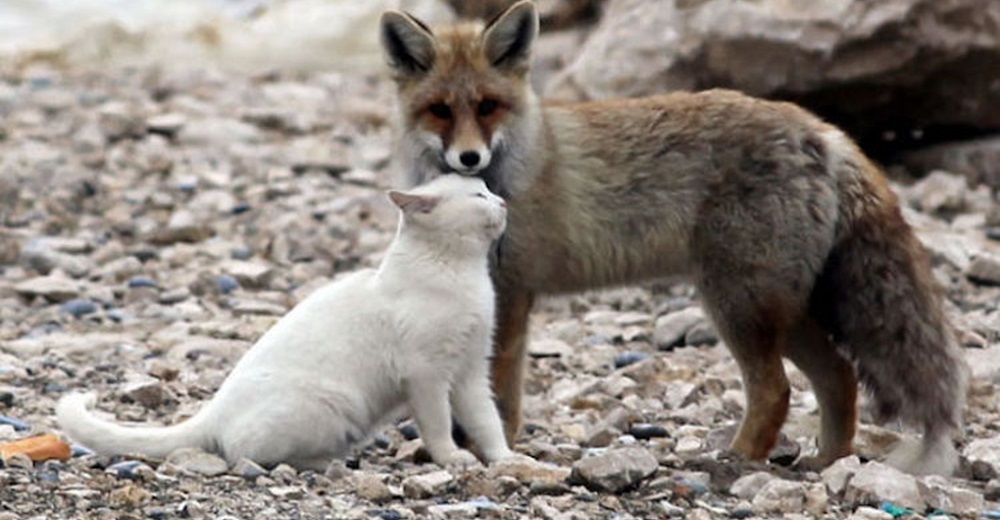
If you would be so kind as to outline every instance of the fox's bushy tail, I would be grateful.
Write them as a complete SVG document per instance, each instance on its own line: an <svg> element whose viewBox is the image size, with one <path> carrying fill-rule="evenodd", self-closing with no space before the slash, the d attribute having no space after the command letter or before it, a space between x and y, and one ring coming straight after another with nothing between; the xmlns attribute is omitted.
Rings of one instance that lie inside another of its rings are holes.
<svg viewBox="0 0 1000 520"><path fill-rule="evenodd" d="M840 187L840 214L836 243L813 294L813 313L833 335L835 341L855 364L859 378L873 398L877 418L883 421L897 419L924 431L920 444L905 443L890 455L888 462L912 473L952 473L959 462L952 437L960 429L967 388L968 370L954 331L943 310L940 291L933 278L925 250L903 217L895 197L876 167L837 131L833 149L844 150L847 145L852 152L844 155L836 166Z"/></svg>
<svg viewBox="0 0 1000 520"><path fill-rule="evenodd" d="M187 447L209 449L209 435L204 431L201 413L186 421L176 425L164 427L140 426L125 426L96 417L89 409L94 403L97 397L92 393L77 393L65 396L59 402L56 409L58 424L74 440L102 455L140 454L155 458L164 458L176 449Z"/></svg>

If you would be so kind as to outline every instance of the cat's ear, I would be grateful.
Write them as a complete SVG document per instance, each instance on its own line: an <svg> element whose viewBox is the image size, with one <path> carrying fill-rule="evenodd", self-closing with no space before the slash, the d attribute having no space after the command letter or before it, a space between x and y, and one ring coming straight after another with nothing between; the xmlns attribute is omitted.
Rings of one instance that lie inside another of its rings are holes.
<svg viewBox="0 0 1000 520"><path fill-rule="evenodd" d="M390 65L394 72L401 76L412 76L425 73L431 68L435 56L434 43L434 37L431 31L426 25L409 14L399 11L390 10L383 13L380 20L380 37L381 43Z"/></svg>
<svg viewBox="0 0 1000 520"><path fill-rule="evenodd" d="M525 0L515 4L489 23L483 34L483 39L486 56L492 66L501 69L516 71L526 71L530 63L531 47L539 31L539 19L534 5L531 1Z"/></svg>
<svg viewBox="0 0 1000 520"><path fill-rule="evenodd" d="M429 213L437 206L440 201L440 197L421 195L394 190L388 192L389 199L407 215L418 213Z"/></svg>

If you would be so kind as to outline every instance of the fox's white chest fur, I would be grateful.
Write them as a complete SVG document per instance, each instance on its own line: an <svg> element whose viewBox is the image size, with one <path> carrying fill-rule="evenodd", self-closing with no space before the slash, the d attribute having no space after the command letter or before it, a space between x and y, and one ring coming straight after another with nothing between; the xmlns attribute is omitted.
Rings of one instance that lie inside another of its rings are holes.
<svg viewBox="0 0 1000 520"><path fill-rule="evenodd" d="M405 214L399 232L379 269L355 272L316 291L267 331L240 361L209 404L188 421L168 428L128 428L94 418L84 407L93 397L79 394L64 398L58 409L60 423L75 439L104 454L139 453L161 457L180 447L199 447L221 453L231 464L245 457L265 465L285 462L303 468L324 468L331 459L342 455L407 406L415 417L429 452L438 464L473 463L476 457L456 447L450 437L452 412L481 448L487 462L510 455L488 385L488 358L494 319L494 296L486 260L489 244L503 231L505 210L502 201L487 191L482 181L451 176L406 194L396 193L392 197Z"/></svg>

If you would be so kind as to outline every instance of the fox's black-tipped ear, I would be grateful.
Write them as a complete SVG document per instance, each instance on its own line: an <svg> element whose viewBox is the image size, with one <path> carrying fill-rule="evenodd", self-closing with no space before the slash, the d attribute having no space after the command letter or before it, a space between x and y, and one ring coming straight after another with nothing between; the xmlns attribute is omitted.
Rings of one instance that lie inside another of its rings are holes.
<svg viewBox="0 0 1000 520"><path fill-rule="evenodd" d="M399 11L390 10L383 13L380 20L380 39L387 56L390 66L398 73L409 75L422 73L428 71L432 66L435 54L434 45L434 36L426 25L410 15Z"/></svg>
<svg viewBox="0 0 1000 520"><path fill-rule="evenodd" d="M406 214L421 213L429 213L437 206L440 201L440 197L415 194L391 189L388 193L390 200Z"/></svg>
<svg viewBox="0 0 1000 520"><path fill-rule="evenodd" d="M539 20L534 4L528 0L524 0L515 4L488 24L483 35L484 46L487 58L494 67L506 69L513 69L526 68L530 65L531 47L539 31Z"/></svg>

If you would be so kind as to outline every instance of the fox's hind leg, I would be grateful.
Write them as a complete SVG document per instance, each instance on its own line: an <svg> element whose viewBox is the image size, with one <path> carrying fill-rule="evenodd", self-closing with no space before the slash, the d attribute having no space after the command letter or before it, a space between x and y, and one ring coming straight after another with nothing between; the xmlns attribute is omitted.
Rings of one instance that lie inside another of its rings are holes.
<svg viewBox="0 0 1000 520"><path fill-rule="evenodd" d="M719 328L719 333L737 362L741 372L746 398L746 407L740 427L731 445L732 450L750 460L763 460L777 441L779 432L787 416L790 391L781 356L782 348L787 332L780 322L759 321L749 309L739 309L733 306L733 298L724 304L707 297L706 308Z"/></svg>
<svg viewBox="0 0 1000 520"><path fill-rule="evenodd" d="M529 316L534 300L532 293L516 289L503 290L504 284L498 284L497 330L495 335L491 374L493 389L499 412L504 425L505 436L509 445L513 446L521 425L521 407Z"/></svg>
<svg viewBox="0 0 1000 520"><path fill-rule="evenodd" d="M853 366L837 351L827 332L813 320L807 318L796 326L786 345L785 354L808 378L819 402L821 425L818 455L811 457L803 457L798 464L801 468L815 470L824 468L834 461L852 453L857 419L857 380Z"/></svg>

